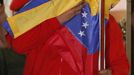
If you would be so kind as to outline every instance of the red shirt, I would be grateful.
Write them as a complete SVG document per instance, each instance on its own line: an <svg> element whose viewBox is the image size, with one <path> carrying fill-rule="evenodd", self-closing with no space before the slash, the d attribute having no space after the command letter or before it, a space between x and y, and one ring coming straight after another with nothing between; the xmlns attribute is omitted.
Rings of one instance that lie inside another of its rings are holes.
<svg viewBox="0 0 134 75"><path fill-rule="evenodd" d="M72 39L70 38L74 37L67 29L66 27L62 27L60 23L58 22L56 18L55 18L45 21L33 29L22 35L16 39L12 39L9 35L7 35L7 39L10 43L14 49L14 51L20 54L25 54L27 58L26 59L24 74L25 75L59 75L60 72L61 74L62 75L83 75L79 72L74 70L78 70L77 66L69 66L73 64L76 65L77 63L77 58L79 59L76 54L71 54L71 49L75 49L75 47L73 46L71 47L70 48L68 43L72 44L73 43L78 45L77 48L81 48L82 47L78 42L76 39ZM107 40L106 42L107 44L106 48L107 52L107 67L111 69L112 71L112 75L128 75L129 71L128 61L126 55L122 37L122 33L118 25L112 16L110 16L109 26L108 24L106 34L108 35L106 36ZM82 52L81 55L86 55L84 54L86 53ZM66 55L69 58L66 60ZM76 55L76 59L73 58L73 56L75 57ZM67 62L68 61L72 62L71 63ZM95 71L94 74L95 75L96 75ZM85 58L82 59L85 60ZM83 51L84 51L84 49L82 50ZM75 68L77 69L72 69Z"/></svg>

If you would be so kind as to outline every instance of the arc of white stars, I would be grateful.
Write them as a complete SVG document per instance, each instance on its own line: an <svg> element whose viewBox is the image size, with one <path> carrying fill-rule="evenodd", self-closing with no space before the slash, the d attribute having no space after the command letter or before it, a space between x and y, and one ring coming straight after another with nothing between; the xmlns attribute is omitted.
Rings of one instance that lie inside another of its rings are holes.
<svg viewBox="0 0 134 75"><path fill-rule="evenodd" d="M82 14L82 18L83 17L87 18L88 13L84 11Z"/></svg>
<svg viewBox="0 0 134 75"><path fill-rule="evenodd" d="M78 33L81 37L84 36L85 36L85 35L84 31L79 30L81 31Z"/></svg>
<svg viewBox="0 0 134 75"><path fill-rule="evenodd" d="M82 27L86 28L85 29L90 25L86 22L84 23L83 23Z"/></svg>

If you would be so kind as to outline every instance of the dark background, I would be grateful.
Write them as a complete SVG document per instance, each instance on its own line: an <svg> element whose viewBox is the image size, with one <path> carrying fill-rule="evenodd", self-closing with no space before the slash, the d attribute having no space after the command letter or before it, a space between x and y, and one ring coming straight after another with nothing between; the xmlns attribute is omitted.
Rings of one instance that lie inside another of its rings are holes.
<svg viewBox="0 0 134 75"><path fill-rule="evenodd" d="M19 55L13 52L12 49L7 48L3 48L3 50L1 47L0 52L0 75L23 75L23 70L25 58L23 55Z"/></svg>
<svg viewBox="0 0 134 75"><path fill-rule="evenodd" d="M17 55L16 52L15 54L11 48L6 48L6 46L2 48L0 48L0 75L23 75L23 70L25 58L23 55ZM1 36L2 35L2 31L1 28L2 24L5 20L6 17L4 13L3 7L2 3L3 5L3 0L0 0L0 5L1 3L0 9L0 40L4 38L5 37ZM3 40L1 41L5 44L3 46L7 44L3 42L6 42Z"/></svg>
<svg viewBox="0 0 134 75"><path fill-rule="evenodd" d="M3 0L0 0L0 3L3 4Z"/></svg>

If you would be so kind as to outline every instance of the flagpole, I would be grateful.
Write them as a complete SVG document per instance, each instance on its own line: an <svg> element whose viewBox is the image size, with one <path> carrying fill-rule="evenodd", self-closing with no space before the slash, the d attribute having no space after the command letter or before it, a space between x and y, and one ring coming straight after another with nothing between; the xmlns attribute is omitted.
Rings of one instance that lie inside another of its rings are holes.
<svg viewBox="0 0 134 75"><path fill-rule="evenodd" d="M99 54L98 65L98 69L99 71L107 69L106 68L106 60L105 62L106 58L105 60L106 56L105 58L106 54L105 56L106 50L105 51L106 45L106 38L105 34L106 36L105 27L105 11L104 13L105 9L105 0L99 0L99 29L100 27L99 32L99 37L100 43Z"/></svg>

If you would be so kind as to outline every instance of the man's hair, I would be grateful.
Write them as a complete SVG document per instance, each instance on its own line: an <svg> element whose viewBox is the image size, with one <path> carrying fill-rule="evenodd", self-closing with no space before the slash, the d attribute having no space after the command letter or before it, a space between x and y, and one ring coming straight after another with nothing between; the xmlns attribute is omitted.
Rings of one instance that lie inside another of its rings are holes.
<svg viewBox="0 0 134 75"><path fill-rule="evenodd" d="M131 0L131 11L133 14L134 10L134 0Z"/></svg>
<svg viewBox="0 0 134 75"><path fill-rule="evenodd" d="M3 4L3 0L0 0L0 4Z"/></svg>

